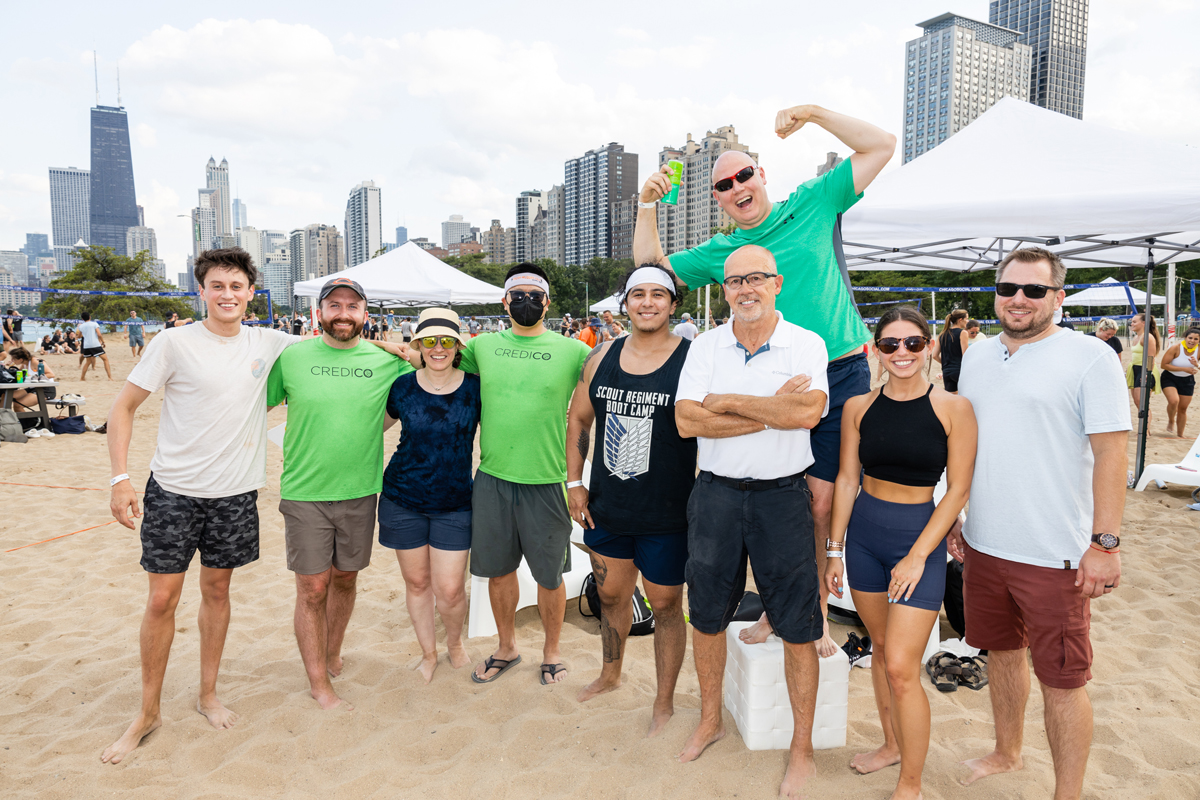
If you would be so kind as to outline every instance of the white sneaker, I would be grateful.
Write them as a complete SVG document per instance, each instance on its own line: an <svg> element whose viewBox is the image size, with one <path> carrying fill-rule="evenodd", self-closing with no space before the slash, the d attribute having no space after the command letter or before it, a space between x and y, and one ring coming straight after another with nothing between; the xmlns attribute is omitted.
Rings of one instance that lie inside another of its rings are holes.
<svg viewBox="0 0 1200 800"><path fill-rule="evenodd" d="M52 431L48 429L41 429L39 432L39 436L43 438L53 438L56 434Z"/></svg>
<svg viewBox="0 0 1200 800"><path fill-rule="evenodd" d="M28 438L37 438L41 436L42 432L37 429L31 429L24 432L24 435Z"/></svg>

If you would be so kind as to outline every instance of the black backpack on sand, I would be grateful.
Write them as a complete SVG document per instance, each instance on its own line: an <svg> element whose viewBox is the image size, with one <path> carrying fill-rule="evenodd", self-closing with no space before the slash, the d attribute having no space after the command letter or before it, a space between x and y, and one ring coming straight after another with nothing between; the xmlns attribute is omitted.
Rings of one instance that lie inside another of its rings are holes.
<svg viewBox="0 0 1200 800"><path fill-rule="evenodd" d="M636 584L632 600L633 608L633 618L629 635L636 636L648 635L653 633L655 628L655 621L653 611L648 603L641 594ZM597 587L593 573L589 573L584 580L582 593L579 598L579 611L582 616L600 619L601 604ZM587 601L588 611L584 611L584 602L585 597Z"/></svg>

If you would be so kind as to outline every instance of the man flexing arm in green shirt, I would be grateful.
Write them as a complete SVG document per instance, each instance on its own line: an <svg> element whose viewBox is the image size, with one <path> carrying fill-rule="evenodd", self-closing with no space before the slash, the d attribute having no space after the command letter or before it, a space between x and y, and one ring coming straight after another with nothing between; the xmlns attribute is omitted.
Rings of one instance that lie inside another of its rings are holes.
<svg viewBox="0 0 1200 800"><path fill-rule="evenodd" d="M656 203L670 188L666 166L648 178L641 191L633 246L635 263L658 262L672 270L679 281L693 288L723 279L725 258L744 245L759 245L773 253L784 282L776 306L786 320L816 333L825 341L829 356L830 412L811 433L810 441L816 463L807 471L818 552L829 534L833 489L839 464L841 410L845 400L870 390L870 373L861 348L871 337L840 274L832 241L838 216L852 206L893 156L896 137L869 123L813 105L802 105L778 111L775 123L776 135L785 139L810 122L826 130L854 152L836 168L797 187L786 200L772 204L767 196L765 171L744 152L726 151L714 162L710 176L714 198L736 227L731 235L720 234L694 248L665 256L658 238ZM747 641L764 641L770 631L764 622L742 633ZM837 645L826 635L818 644L819 655L830 656Z"/></svg>

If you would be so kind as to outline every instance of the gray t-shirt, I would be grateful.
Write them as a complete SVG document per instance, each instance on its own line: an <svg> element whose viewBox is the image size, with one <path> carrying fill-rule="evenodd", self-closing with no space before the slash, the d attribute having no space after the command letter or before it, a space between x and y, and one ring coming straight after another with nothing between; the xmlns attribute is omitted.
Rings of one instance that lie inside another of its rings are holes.
<svg viewBox="0 0 1200 800"><path fill-rule="evenodd" d="M1092 478L1094 460L1088 435L1132 429L1125 379L1109 348L1097 339L1064 329L1041 341L1023 345L1011 358L999 335L970 347L963 356L958 393L971 401L978 424L978 447L964 536L973 549L1004 560L1051 568L1075 568L1090 542L1093 512Z"/></svg>
<svg viewBox="0 0 1200 800"><path fill-rule="evenodd" d="M82 322L76 328L78 334L82 336L83 340L82 346L86 348L101 348L102 344L97 334L99 330L99 324L93 320Z"/></svg>

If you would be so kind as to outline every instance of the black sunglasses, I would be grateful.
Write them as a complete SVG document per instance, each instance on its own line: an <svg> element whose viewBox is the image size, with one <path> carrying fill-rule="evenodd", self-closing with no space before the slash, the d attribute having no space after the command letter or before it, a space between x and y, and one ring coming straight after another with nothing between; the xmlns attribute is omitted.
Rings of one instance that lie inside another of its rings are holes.
<svg viewBox="0 0 1200 800"><path fill-rule="evenodd" d="M1018 290L1022 290L1028 299L1043 299L1049 291L1058 291L1060 287L1053 287L1037 284L1018 284L1006 282L996 283L995 289L996 294L1002 297L1011 297L1015 296Z"/></svg>
<svg viewBox="0 0 1200 800"><path fill-rule="evenodd" d="M725 178L717 181L713 186L714 190L720 193L725 192L731 189L733 185L733 180L736 179L738 183L745 183L754 175L757 168L754 166L747 166L738 172L731 178Z"/></svg>
<svg viewBox="0 0 1200 800"><path fill-rule="evenodd" d="M881 339L876 342L876 346L879 351L885 354L894 354L898 349L902 343L909 353L917 353L923 351L929 341L929 337L919 336L910 336L902 339L890 337Z"/></svg>
<svg viewBox="0 0 1200 800"><path fill-rule="evenodd" d="M538 303L542 303L546 296L545 292L539 291L514 290L509 290L508 297L510 302L520 302L524 300L528 297Z"/></svg>

